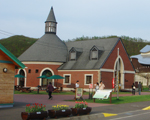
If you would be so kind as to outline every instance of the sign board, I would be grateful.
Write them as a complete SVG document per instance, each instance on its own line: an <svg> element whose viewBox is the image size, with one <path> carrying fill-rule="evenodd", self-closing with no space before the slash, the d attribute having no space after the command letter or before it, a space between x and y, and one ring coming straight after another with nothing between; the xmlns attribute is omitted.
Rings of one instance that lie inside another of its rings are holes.
<svg viewBox="0 0 150 120"><path fill-rule="evenodd" d="M79 98L83 96L83 88L76 88L76 92L75 97L79 99Z"/></svg>
<svg viewBox="0 0 150 120"><path fill-rule="evenodd" d="M93 84L89 84L89 88L93 89L91 88L93 88Z"/></svg>
<svg viewBox="0 0 150 120"><path fill-rule="evenodd" d="M104 99L108 99L108 97L109 97L111 92L113 91L111 90L97 90L93 97L94 98Z"/></svg>

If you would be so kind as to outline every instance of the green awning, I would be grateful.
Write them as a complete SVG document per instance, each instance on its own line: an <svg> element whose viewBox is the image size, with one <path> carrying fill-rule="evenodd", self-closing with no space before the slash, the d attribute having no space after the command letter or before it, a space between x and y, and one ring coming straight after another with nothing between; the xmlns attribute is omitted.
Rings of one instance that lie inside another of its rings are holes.
<svg viewBox="0 0 150 120"><path fill-rule="evenodd" d="M54 75L50 77L47 77L47 79L66 79L63 77L58 75Z"/></svg>
<svg viewBox="0 0 150 120"><path fill-rule="evenodd" d="M25 76L18 74L14 76L17 78L25 78Z"/></svg>
<svg viewBox="0 0 150 120"><path fill-rule="evenodd" d="M36 78L47 78L47 76L45 75L43 75L38 77Z"/></svg>

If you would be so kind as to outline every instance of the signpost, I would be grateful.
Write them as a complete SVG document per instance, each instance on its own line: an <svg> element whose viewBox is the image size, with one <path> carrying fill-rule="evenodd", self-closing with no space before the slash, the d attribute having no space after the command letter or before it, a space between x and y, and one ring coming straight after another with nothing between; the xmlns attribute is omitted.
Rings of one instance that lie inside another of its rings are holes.
<svg viewBox="0 0 150 120"><path fill-rule="evenodd" d="M76 88L75 95L75 100L78 99L82 98L83 94L83 88Z"/></svg>
<svg viewBox="0 0 150 120"><path fill-rule="evenodd" d="M112 94L112 90L96 90L98 91L94 94L93 99L94 97L94 101L95 103L95 98L102 99L108 99L109 96L110 98L110 102L111 104Z"/></svg>
<svg viewBox="0 0 150 120"><path fill-rule="evenodd" d="M117 99L119 99L119 47L118 50L118 55L117 68L117 78L116 83L117 81L116 85L117 89Z"/></svg>

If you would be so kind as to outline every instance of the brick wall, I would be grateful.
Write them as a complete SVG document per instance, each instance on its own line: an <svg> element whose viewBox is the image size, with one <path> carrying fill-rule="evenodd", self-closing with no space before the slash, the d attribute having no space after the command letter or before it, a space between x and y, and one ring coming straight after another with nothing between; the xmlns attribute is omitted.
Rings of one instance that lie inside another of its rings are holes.
<svg viewBox="0 0 150 120"><path fill-rule="evenodd" d="M61 65L55 65L41 64L26 64L24 65L28 68L25 68L26 74L27 75L25 75L27 80L26 81L26 86L33 87L37 87L39 84L40 78L36 78L39 77L41 72L42 72L42 70L46 68L50 68L52 70L51 73L53 71L56 76L58 73L57 68ZM17 85L17 77L15 80L15 85ZM28 73L28 70L31 69L31 73ZM38 69L38 73L34 72L37 70L35 69Z"/></svg>
<svg viewBox="0 0 150 120"><path fill-rule="evenodd" d="M117 57L117 50L119 47L119 54L121 57L123 61L124 65L124 69L130 71L134 71L133 67L131 63L125 50L121 42L122 41L119 41L114 49L111 54L108 58L103 66L103 68L112 69L114 69L114 65Z"/></svg>
<svg viewBox="0 0 150 120"><path fill-rule="evenodd" d="M59 71L59 73L58 71L59 75L64 76L64 74L71 74L71 85L63 85L64 86L62 87L70 88L74 88L75 86L76 81L79 80L80 84L80 87L87 88L89 88L89 86L84 84L85 80L85 74L89 74L93 75L93 84L97 84L95 83L98 82L98 73L100 72L96 71ZM58 80L59 84L61 84L62 85L63 84L63 80Z"/></svg>

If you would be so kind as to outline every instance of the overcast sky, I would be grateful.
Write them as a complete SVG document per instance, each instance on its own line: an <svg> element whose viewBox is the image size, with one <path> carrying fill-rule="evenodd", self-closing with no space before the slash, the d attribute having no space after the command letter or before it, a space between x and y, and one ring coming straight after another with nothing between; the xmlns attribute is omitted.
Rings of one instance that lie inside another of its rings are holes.
<svg viewBox="0 0 150 120"><path fill-rule="evenodd" d="M126 36L140 38L150 41L150 0L0 0L0 39L9 37L13 35L23 35L28 37L37 38L41 38L45 31L45 22L52 6L53 6L54 12L56 19L57 23L57 34L60 39L65 40L72 39L78 37L87 36L91 37L96 36L111 36L109 35Z"/></svg>

